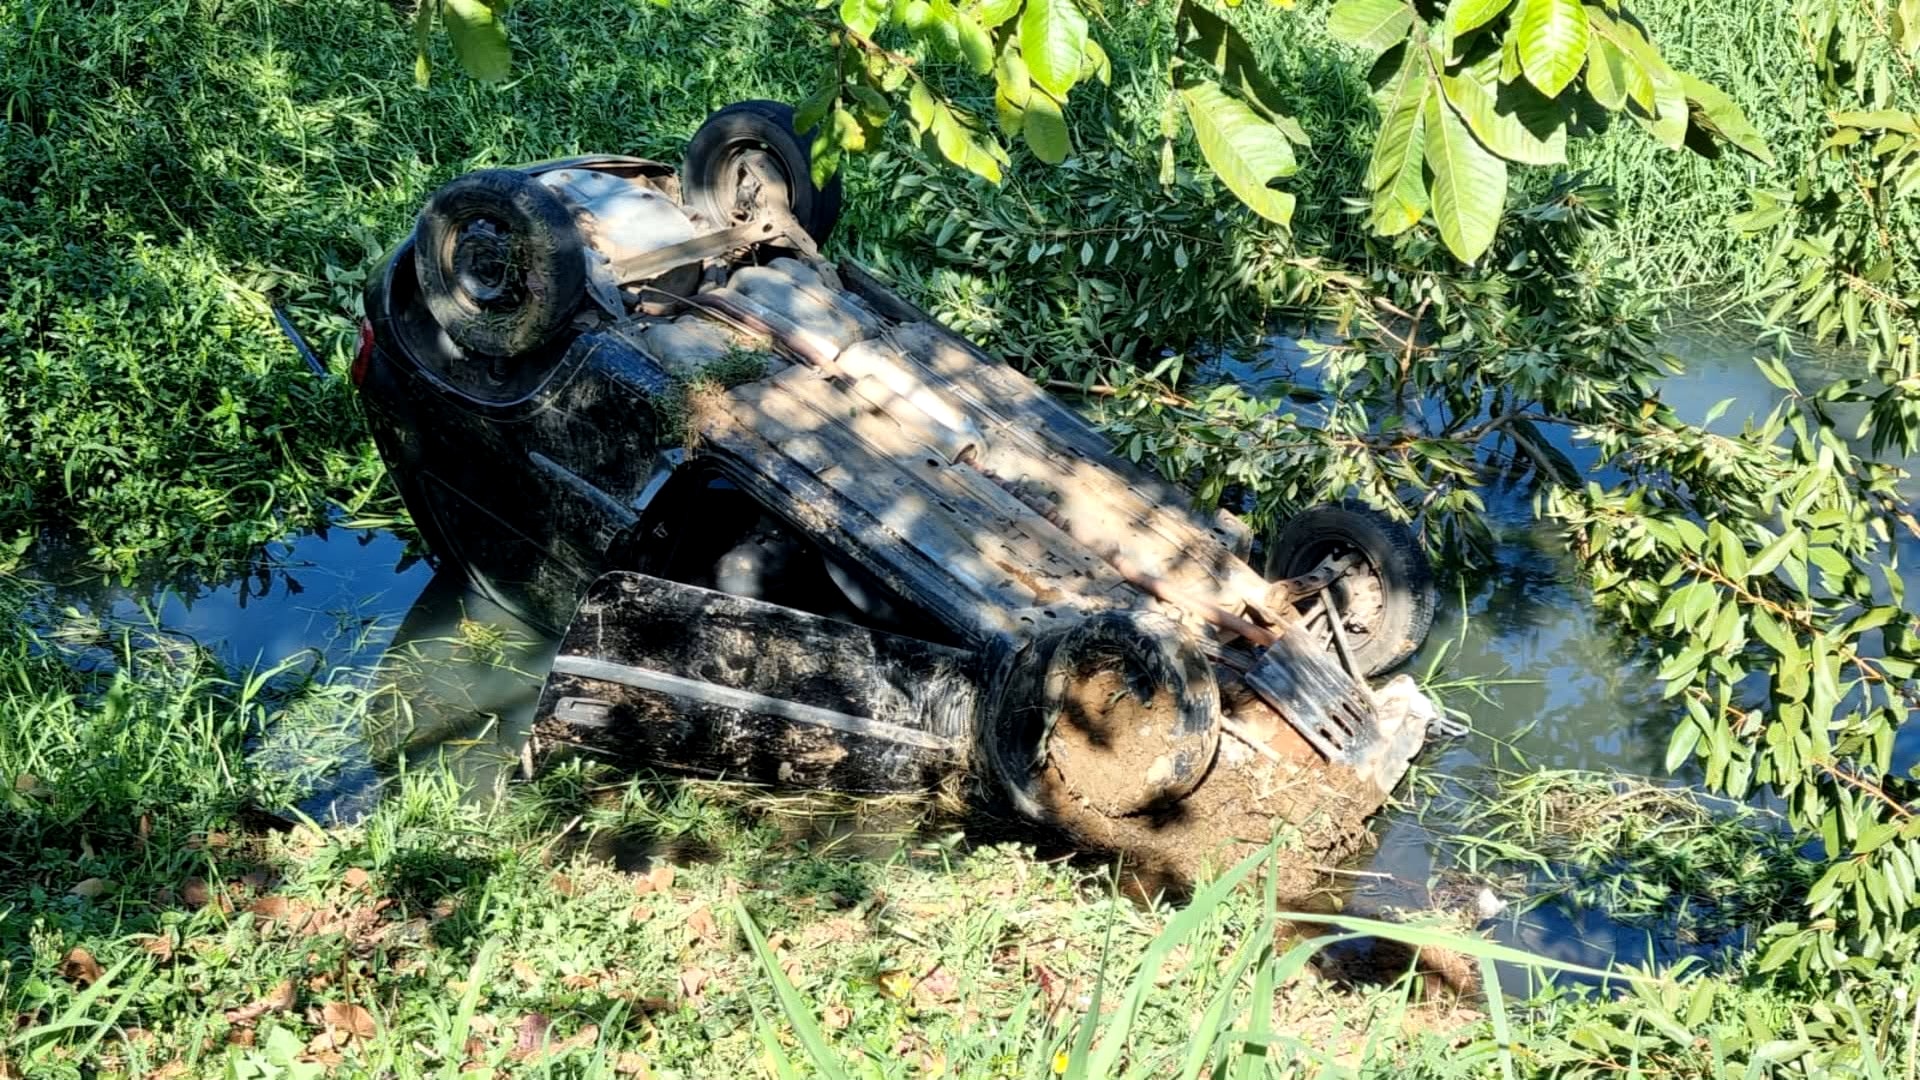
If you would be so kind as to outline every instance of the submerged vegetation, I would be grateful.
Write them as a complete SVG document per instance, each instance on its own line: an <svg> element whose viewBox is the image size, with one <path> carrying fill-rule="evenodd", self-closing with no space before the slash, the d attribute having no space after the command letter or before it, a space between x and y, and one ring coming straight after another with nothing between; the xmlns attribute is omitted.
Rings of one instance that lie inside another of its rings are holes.
<svg viewBox="0 0 1920 1080"><path fill-rule="evenodd" d="M437 768L402 773L369 819L320 829L296 809L337 767L380 697L367 672L227 671L192 644L119 623L79 624L1 578L0 638L0 1075L1899 1075L1913 1068L1920 820L1910 779L1892 773L1919 648L1889 545L1909 527L1901 476L1863 455L1920 437L1920 7L1911 0L1652 0L1632 7L1686 84L1688 122L1754 154L1693 161L1671 145L1675 112L1566 151L1576 172L1517 169L1465 194L1429 135L1382 185L1383 120L1398 111L1368 78L1373 55L1429 28L1495 49L1471 72L1442 54L1427 75L1538 92L1579 72L1565 48L1508 36L1619 17L1619 4L1454 2L1230 5L1228 41L1195 5L1073 0L918 5L960 31L1019 26L1100 45L1051 59L966 33L952 51L906 24L916 5L562 0L513 15L512 79L407 78L415 41L385 5L141 0L115 8L31 2L0 7L0 541L84 551L92 569L115 575L242 566L262 541L341 516L400 513L342 381L311 376L272 321L276 303L344 370L361 286L434 185L469 169L596 149L668 159L711 108L745 96L814 101L849 189L837 241L953 325L1090 406L1126 453L1262 520L1350 490L1419 518L1433 547L1470 572L1490 547L1481 486L1496 473L1527 484L1673 702L1669 763L1738 800L1768 792L1780 819L1713 811L1689 795L1557 773L1460 797L1455 870L1527 897L1598 906L1725 944L1707 964L1562 982L1523 1004L1458 912L1442 928L1365 926L1320 912L1329 937L1372 932L1447 954L1482 987L1401 963L1344 969L1327 939L1283 937L1259 885L1202 888L1200 903L1139 905L1106 870L910 832L884 859L849 859L827 838L785 826L795 805L727 790L566 770L512 797L471 805ZM1686 424L1659 400L1662 295L1701 286L1733 311L1863 353L1858 379L1803 388L1777 358L1764 362L1784 401L1736 434ZM1251 353L1276 319L1335 332L1309 336L1313 385L1205 385L1196 345ZM1540 143L1421 111L1490 176ZM473 0L427 5L499 75L495 9ZM1405 89L1419 47L1397 46L1371 73ZM1274 130L1222 144L1223 117ZM1591 110L1556 113L1556 126L1606 126Z"/></svg>

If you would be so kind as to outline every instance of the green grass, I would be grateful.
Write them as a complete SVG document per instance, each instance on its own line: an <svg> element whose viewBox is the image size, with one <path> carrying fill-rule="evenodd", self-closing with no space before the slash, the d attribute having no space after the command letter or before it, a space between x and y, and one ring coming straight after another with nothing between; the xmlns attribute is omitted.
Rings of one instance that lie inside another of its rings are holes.
<svg viewBox="0 0 1920 1080"><path fill-rule="evenodd" d="M1020 844L970 843L915 804L803 798L568 766L501 799L472 797L447 768L431 762L389 775L387 797L359 824L321 828L288 808L329 785L380 699L363 672L224 672L202 652L143 625L69 623L9 584L0 656L0 970L0 1075L40 1077L281 1076L719 1076L1044 1077L1389 1075L1442 1077L1607 1074L1636 1059L1647 1076L1741 1075L1761 1047L1794 1039L1806 1007L1783 985L1695 971L1614 977L1622 996L1555 991L1540 1000L1457 998L1410 967L1411 948L1430 956L1420 971L1516 963L1547 976L1567 966L1504 949L1463 931L1471 921L1439 912L1388 924L1279 912L1258 855L1180 905L1121 894L1110 865L1040 857ZM1567 856L1569 843L1654 873L1633 845L1658 832L1669 849L1696 856L1725 828L1677 794L1651 812L1641 793L1562 773L1499 804L1479 821L1486 837ZM1862 1066L1849 1018L1797 1051L1840 1075ZM1322 962L1321 948L1357 934L1398 940L1401 952ZM1679 877L1675 886L1712 903L1716 879ZM1516 822L1560 807L1531 834ZM1871 1055L1897 1066L1900 1046Z"/></svg>
<svg viewBox="0 0 1920 1080"><path fill-rule="evenodd" d="M649 3L589 0L527 6L516 19L518 65L515 80L496 90L467 81L449 61L427 91L411 86L410 40L388 5L367 0L343 4L149 0L131 5L8 4L0 12L0 348L9 372L0 400L0 536L64 529L101 569L195 566L215 574L272 537L391 498L347 387L314 381L271 322L269 303L282 302L336 372L345 370L367 270L408 228L432 187L467 169L594 150L676 159L683 140L713 107L748 96L793 98L817 59L792 44L811 33L803 10L774 1L680 0L669 13Z"/></svg>
<svg viewBox="0 0 1920 1080"><path fill-rule="evenodd" d="M1765 239L1741 238L1726 227L1729 217L1751 208L1750 188L1789 189L1820 151L1826 132L1826 108L1820 99L1805 40L1791 11L1792 0L1726 3L1715 0L1642 0L1629 6L1645 21L1668 61L1728 91L1766 137L1779 162L1770 167L1734 153L1714 162L1668 151L1638 127L1629 123L1605 137L1575 143L1572 165L1617 190L1622 205L1616 229L1595 238L1593 255L1628 279L1653 288L1686 293L1707 309L1738 308L1745 291L1761 283L1757 277L1767 246ZM1920 85L1895 83L1889 105L1920 110ZM1876 4L1885 18L1892 5Z"/></svg>

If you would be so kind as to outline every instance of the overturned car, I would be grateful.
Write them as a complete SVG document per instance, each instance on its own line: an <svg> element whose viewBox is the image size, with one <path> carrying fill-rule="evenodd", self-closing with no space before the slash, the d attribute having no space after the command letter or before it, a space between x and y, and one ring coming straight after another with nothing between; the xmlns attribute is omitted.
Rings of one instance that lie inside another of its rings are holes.
<svg viewBox="0 0 1920 1080"><path fill-rule="evenodd" d="M1297 827L1322 857L1349 843L1422 745L1427 704L1403 677L1377 693L1367 682L1401 664L1425 637L1434 606L1428 566L1406 528L1356 504L1310 510L1269 536L1257 571L1250 531L1230 513L1194 511L1191 495L1131 466L1071 409L947 330L858 266L819 257L839 210L838 185L816 189L787 106L751 101L716 112L694 137L679 168L630 157L593 156L465 175L438 191L368 289L361 347L352 369L379 447L429 548L505 608L565 634L542 694L529 753L534 764L579 751L706 776L858 792L954 791L1101 846L1191 871L1226 842L1264 841L1279 821Z"/></svg>

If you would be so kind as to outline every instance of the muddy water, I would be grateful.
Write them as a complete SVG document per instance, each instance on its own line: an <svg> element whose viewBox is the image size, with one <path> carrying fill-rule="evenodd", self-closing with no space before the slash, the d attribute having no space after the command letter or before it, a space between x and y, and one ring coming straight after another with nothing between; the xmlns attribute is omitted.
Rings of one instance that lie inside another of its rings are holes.
<svg viewBox="0 0 1920 1080"><path fill-rule="evenodd" d="M60 602L84 614L154 618L161 627L204 643L232 665L270 664L305 650L324 667L364 667L380 661L379 675L403 687L406 713L367 735L335 787L306 808L318 817L354 818L373 804L403 761L445 760L480 793L497 790L514 767L553 643L407 553L391 534L336 529L274 545L248 577L212 586L168 584L113 590L61 581L61 573L41 568ZM1473 715L1473 734L1432 745L1420 765L1435 786L1472 783L1489 769L1564 768L1607 770L1661 778L1669 713L1654 691L1649 668L1635 662L1574 588L1569 563L1549 534L1533 525L1528 498L1521 490L1492 490L1485 494L1501 542L1494 571L1443 585L1442 614L1427 648L1408 668L1444 682L1480 681L1490 701L1455 697ZM1450 859L1444 828L1433 828L1422 798L1382 815L1379 851L1348 869L1354 888L1344 901L1358 912L1458 902L1439 888ZM1679 945L1656 927L1618 925L1601 912L1548 906L1489 920L1499 937L1535 951L1588 964L1665 959L1734 942ZM1715 426L1736 430L1746 416L1764 412L1779 394L1753 369L1748 349L1708 336L1679 336L1669 344L1689 370L1667 385L1666 396L1689 418L1703 417L1718 400L1737 399ZM1297 376L1298 349L1278 344L1267 365L1230 371L1243 380ZM1905 762L1920 760L1920 731L1908 730L1898 745ZM1560 434L1561 449L1584 467L1593 457ZM1920 558L1920 543L1903 541L1903 563ZM842 836L849 851L871 846Z"/></svg>

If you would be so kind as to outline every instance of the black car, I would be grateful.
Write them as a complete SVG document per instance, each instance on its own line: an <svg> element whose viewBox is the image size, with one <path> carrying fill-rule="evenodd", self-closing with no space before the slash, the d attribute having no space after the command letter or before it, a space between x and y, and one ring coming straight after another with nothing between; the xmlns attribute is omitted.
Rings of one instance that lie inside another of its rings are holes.
<svg viewBox="0 0 1920 1080"><path fill-rule="evenodd" d="M711 775L854 790L926 789L969 775L1032 816L1060 816L1049 775L1110 816L1165 812L1223 768L1344 768L1389 789L1422 739L1418 724L1380 709L1365 680L1401 664L1426 634L1434 605L1427 565L1407 529L1356 504L1309 511L1268 539L1264 574L1249 563L1253 537L1231 513L1193 511L1191 495L1127 463L1074 411L946 329L856 265L819 256L838 216L839 183L816 189L788 106L754 101L720 110L694 136L679 167L613 155L470 173L439 190L368 288L362 344L352 369L380 450L428 547L499 603L536 624L569 629L546 689L537 739Z"/></svg>

